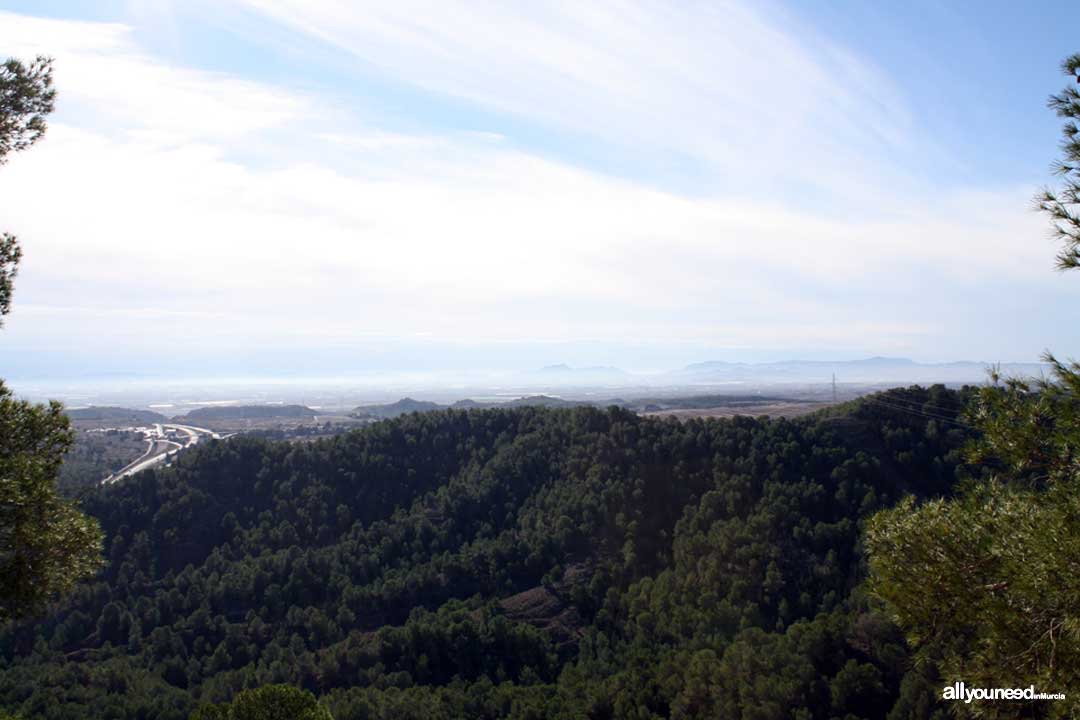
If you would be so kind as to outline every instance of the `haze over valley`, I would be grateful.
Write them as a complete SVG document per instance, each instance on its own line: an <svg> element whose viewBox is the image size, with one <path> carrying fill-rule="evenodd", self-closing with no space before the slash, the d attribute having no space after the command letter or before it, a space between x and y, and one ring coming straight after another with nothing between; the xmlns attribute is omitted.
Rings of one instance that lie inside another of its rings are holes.
<svg viewBox="0 0 1080 720"><path fill-rule="evenodd" d="M610 366L574 367L562 363L524 371L470 372L382 373L356 377L202 378L175 379L125 374L86 378L16 381L11 385L33 400L58 399L70 407L114 405L153 410L165 416L181 415L197 407L241 405L301 404L329 413L367 404L387 403L405 396L447 404L467 399L496 405L532 395L553 395L597 404L651 396L682 397L706 394L769 394L800 398L832 399L834 386L839 400L848 399L878 389L911 384L979 385L988 382L988 371L995 368L1005 377L1043 377L1049 369L1044 363L996 363L968 361L923 364L904 358L874 357L856 360L832 361L823 360L750 363L717 361L695 363L669 371L633 372Z"/></svg>

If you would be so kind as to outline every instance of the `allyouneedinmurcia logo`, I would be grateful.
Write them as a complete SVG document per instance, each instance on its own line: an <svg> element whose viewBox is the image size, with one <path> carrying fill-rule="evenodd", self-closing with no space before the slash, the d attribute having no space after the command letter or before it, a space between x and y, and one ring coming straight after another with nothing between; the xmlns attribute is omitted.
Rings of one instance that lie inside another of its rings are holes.
<svg viewBox="0 0 1080 720"><path fill-rule="evenodd" d="M1056 693L1038 692L1033 685L1026 688L968 688L964 682L957 682L952 685L944 687L942 695L942 700L962 701L966 703L981 700L1062 700L1066 697L1064 693Z"/></svg>

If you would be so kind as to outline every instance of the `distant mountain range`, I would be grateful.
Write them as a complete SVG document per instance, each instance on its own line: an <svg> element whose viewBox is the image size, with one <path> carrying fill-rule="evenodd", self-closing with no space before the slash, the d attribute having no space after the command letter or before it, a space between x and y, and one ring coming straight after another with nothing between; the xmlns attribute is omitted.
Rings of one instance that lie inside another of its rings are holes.
<svg viewBox="0 0 1080 720"><path fill-rule="evenodd" d="M699 362L671 371L651 373L637 373L610 366L573 367L566 364L549 365L538 370L517 374L513 379L525 386L541 390L547 387L646 387L730 384L763 385L788 383L817 384L831 382L834 373L838 383L880 384L897 383L945 383L949 384L978 383L984 381L990 363L970 361L939 363L922 363L906 358L876 356L863 359L835 361L821 360L793 360L755 363L718 361ZM1047 371L1046 366L1040 363L1003 363L1000 368L1005 375L1039 376Z"/></svg>
<svg viewBox="0 0 1080 720"><path fill-rule="evenodd" d="M473 394L482 398L455 400L444 388L415 389L422 399L406 397L391 403L356 406L350 414L360 420L390 419L406 413L452 408L459 409L532 405L562 407L585 404L605 405L616 404L633 409L670 408L673 398L690 399L695 407L706 407L699 398L723 394L728 399L708 407L731 404L737 395L754 396L760 403L764 395L785 398L822 398L834 376L842 397L888 386L946 384L954 386L986 383L989 363L969 361L925 363L906 358L878 356L854 360L794 360L754 363L713 360L694 363L675 370L647 373L632 372L609 366L572 367L566 364L557 364L490 381L492 386L477 380L457 397ZM304 418L327 413L301 404L219 405L194 409L184 415L174 417L171 421L197 423L215 420ZM68 414L73 420L124 425L142 425L167 422L166 416L149 410L138 410L104 405L69 409ZM1039 377L1048 374L1048 366L1041 363L1002 363L998 368L1003 376ZM644 402L648 396L665 402ZM513 400L501 400L501 396L517 397ZM575 399L558 397L566 393Z"/></svg>

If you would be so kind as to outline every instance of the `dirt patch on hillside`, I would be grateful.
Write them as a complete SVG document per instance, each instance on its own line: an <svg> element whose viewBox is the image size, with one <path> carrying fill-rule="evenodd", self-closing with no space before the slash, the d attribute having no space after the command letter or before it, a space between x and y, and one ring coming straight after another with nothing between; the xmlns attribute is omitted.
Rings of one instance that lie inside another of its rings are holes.
<svg viewBox="0 0 1080 720"><path fill-rule="evenodd" d="M725 407L663 410L641 413L646 416L657 417L669 416L682 419L699 418L718 418L739 416L796 417L814 412L832 404L827 402L768 402L760 404L744 404L734 407Z"/></svg>
<svg viewBox="0 0 1080 720"><path fill-rule="evenodd" d="M500 606L507 617L515 621L524 622L548 632L559 646L577 644L584 632L582 619L574 606L565 603L550 590L542 586L538 586L506 598L500 601Z"/></svg>

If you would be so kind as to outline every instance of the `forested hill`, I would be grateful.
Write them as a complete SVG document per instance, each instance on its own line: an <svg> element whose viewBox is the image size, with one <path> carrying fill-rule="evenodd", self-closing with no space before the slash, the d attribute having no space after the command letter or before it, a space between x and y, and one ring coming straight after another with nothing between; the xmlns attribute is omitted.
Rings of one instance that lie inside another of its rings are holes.
<svg viewBox="0 0 1080 720"><path fill-rule="evenodd" d="M197 704L225 700L241 688L286 682L313 690L339 718L591 717L926 718L936 711L936 681L911 668L900 633L861 597L860 522L910 491L922 495L949 492L966 430L955 422L960 394L937 387L896 391L803 419L659 420L615 408L452 410L412 414L310 444L277 443L243 437L201 444L171 466L104 488L85 502L105 528L108 566L98 581L82 587L47 619L0 631L0 707L36 718L186 718Z"/></svg>
<svg viewBox="0 0 1080 720"><path fill-rule="evenodd" d="M89 407L68 409L66 413L72 420L81 421L97 421L119 423L134 425L142 425L165 422L167 418L159 413L146 410L139 410L120 407L100 406L93 406Z"/></svg>
<svg viewBox="0 0 1080 720"><path fill-rule="evenodd" d="M318 414L317 410L301 405L247 405L243 406L216 406L202 407L192 410L185 415L177 417L174 421L195 422L214 420L258 419L312 417Z"/></svg>

